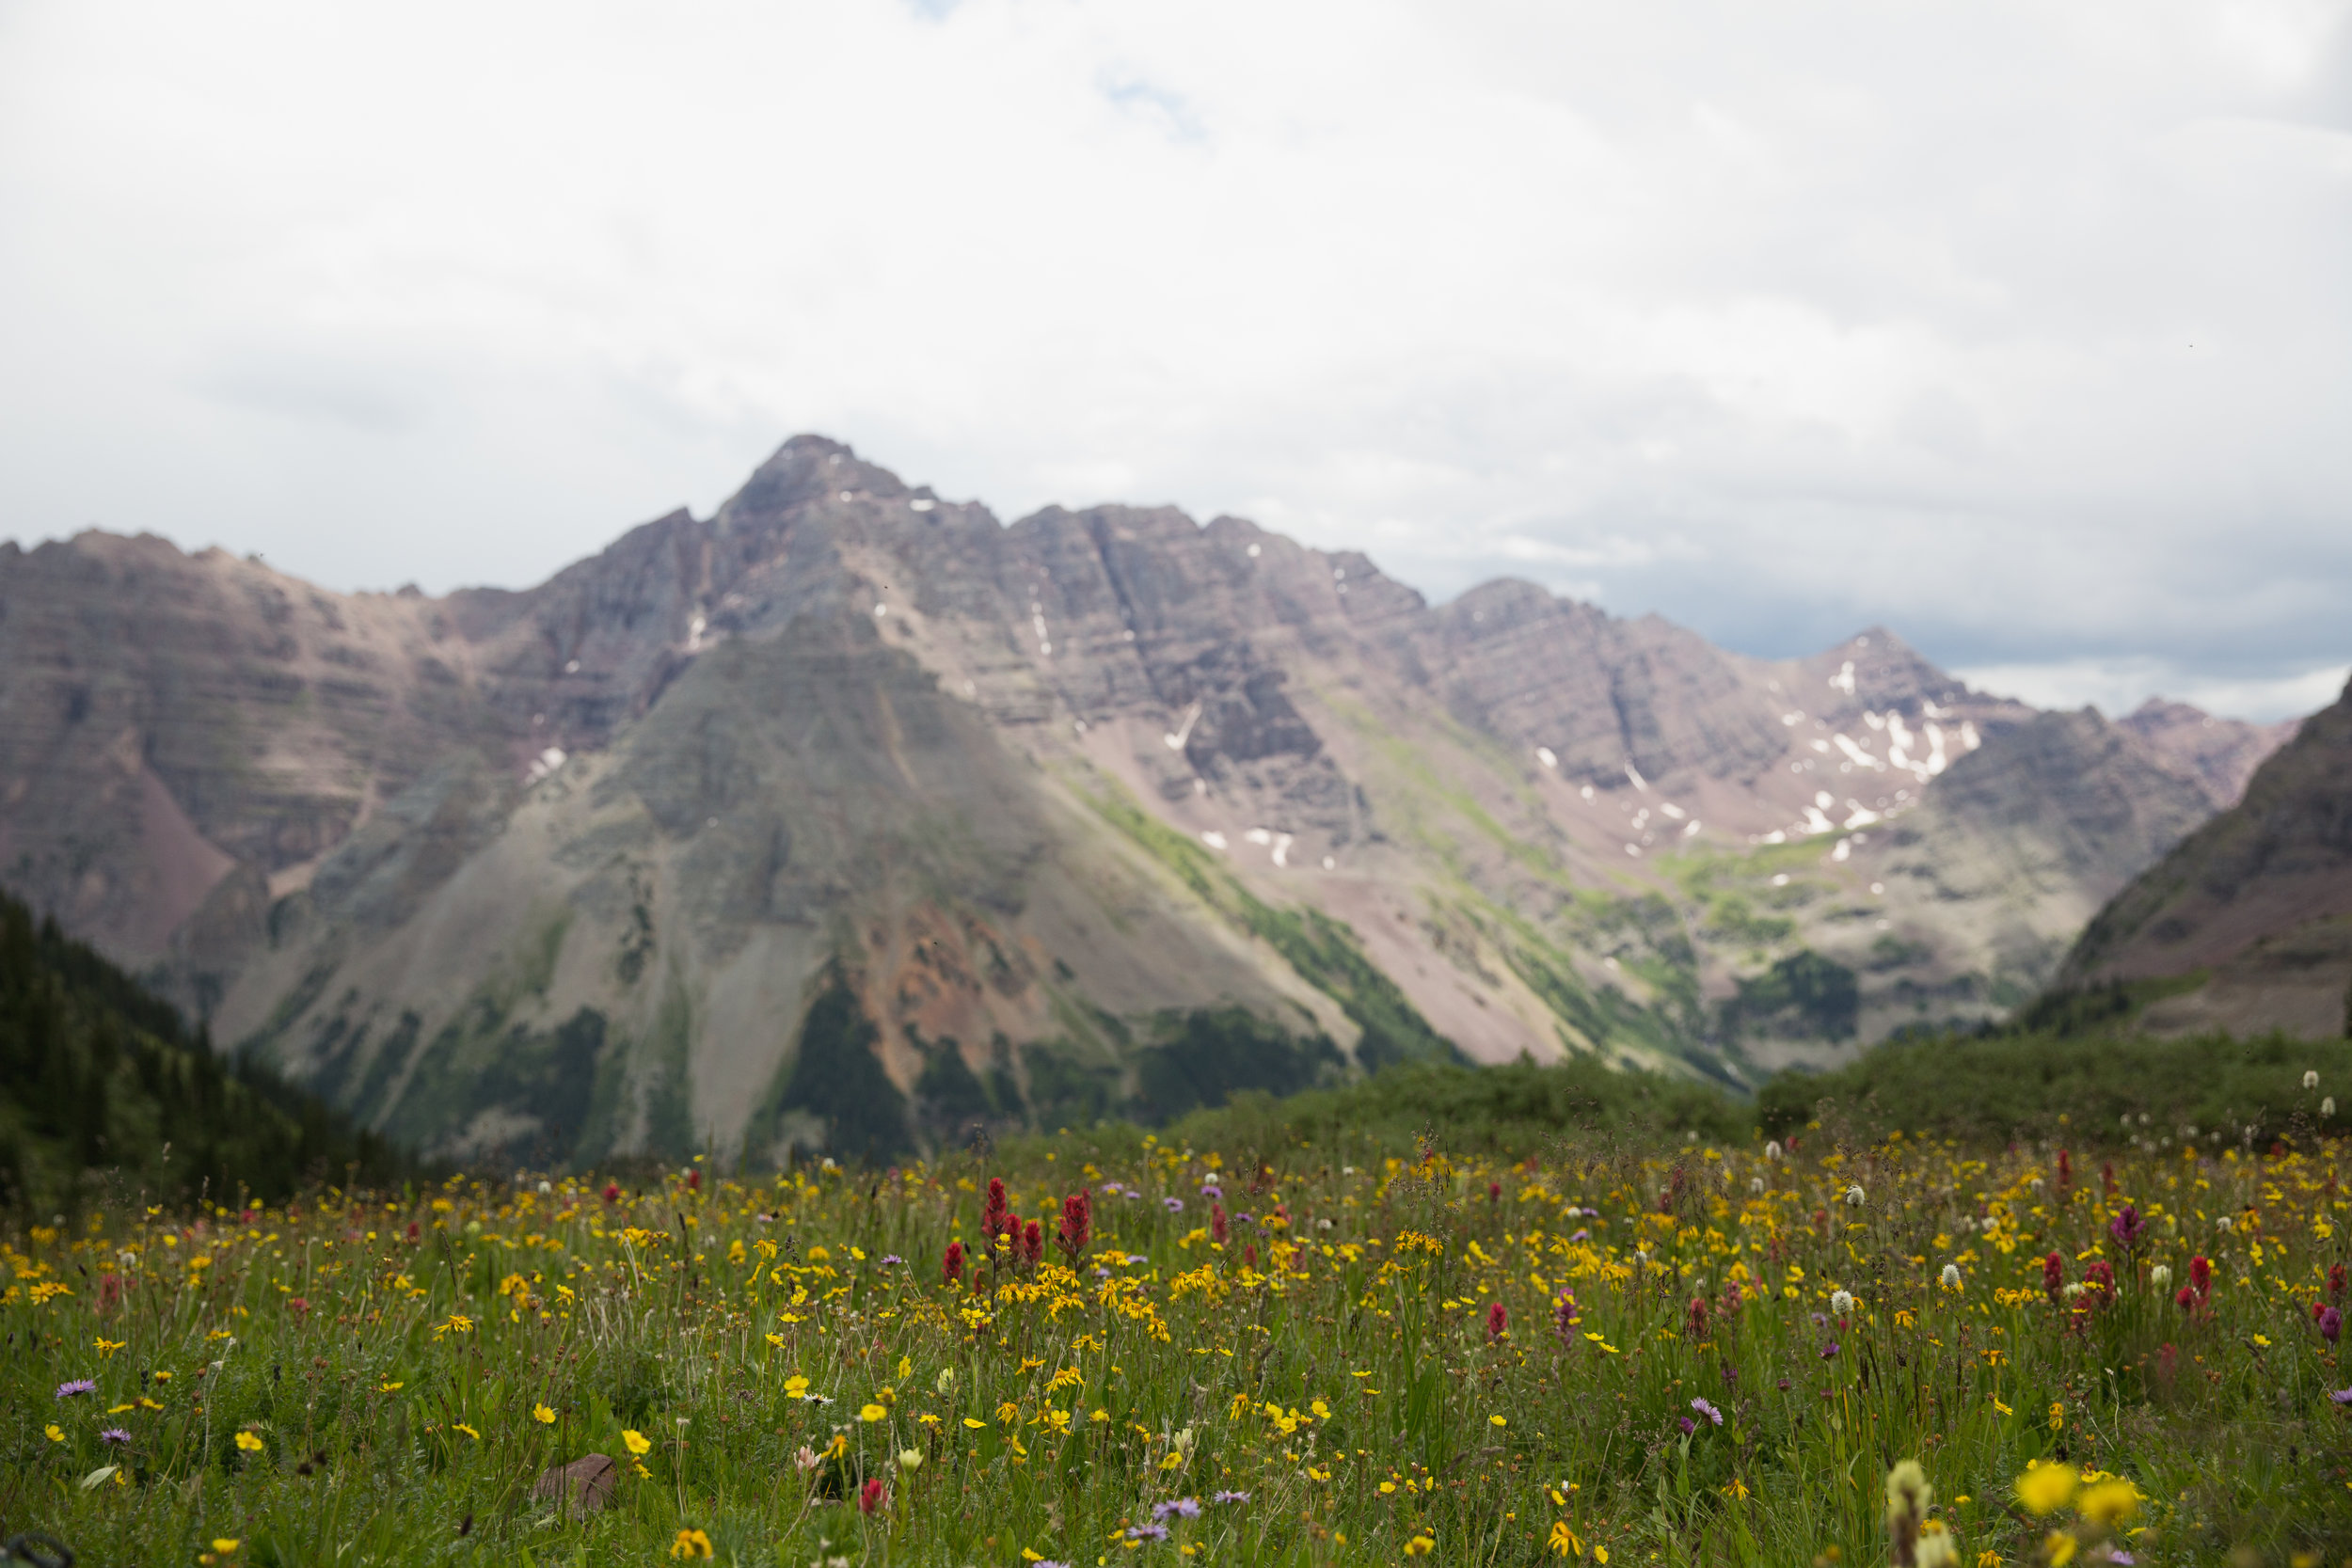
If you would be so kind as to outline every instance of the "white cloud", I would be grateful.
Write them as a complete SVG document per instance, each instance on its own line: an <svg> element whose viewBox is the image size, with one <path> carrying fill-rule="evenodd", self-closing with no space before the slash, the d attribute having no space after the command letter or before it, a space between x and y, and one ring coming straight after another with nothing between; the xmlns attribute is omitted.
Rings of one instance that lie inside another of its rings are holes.
<svg viewBox="0 0 2352 1568"><path fill-rule="evenodd" d="M929 4L330 8L272 0L22 0L0 17L0 530L33 537L98 523L254 550L336 585L531 580L674 503L708 509L787 432L823 429L916 478L1014 514L1048 501L1171 501L1358 547L1439 595L1501 571L1529 571L1760 651L1786 652L1883 620L1954 663L2039 668L2075 702L2137 659L2185 681L2290 681L2348 657L2340 609L2352 586L2352 25L2344 0L1749 8L1009 0Z"/></svg>
<svg viewBox="0 0 2352 1568"><path fill-rule="evenodd" d="M2352 677L2352 666L2338 665L2279 677L2245 677L2202 673L2160 658L2128 658L2113 660L2079 659L2042 665L2022 664L1965 668L1953 672L1974 688L2046 707L2096 706L2110 717L2122 717L2153 695L2185 702L2213 713L2264 721L2304 716L2335 701Z"/></svg>

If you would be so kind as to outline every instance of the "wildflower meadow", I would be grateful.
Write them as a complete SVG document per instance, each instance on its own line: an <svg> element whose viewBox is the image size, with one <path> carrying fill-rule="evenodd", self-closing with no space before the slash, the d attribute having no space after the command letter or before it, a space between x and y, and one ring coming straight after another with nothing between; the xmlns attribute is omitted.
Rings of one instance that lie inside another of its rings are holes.
<svg viewBox="0 0 2352 1568"><path fill-rule="evenodd" d="M2335 1563L2352 1554L2352 1377L2340 1363L2347 1200L2338 1146L2320 1140L2226 1148L2188 1135L2103 1152L1833 1137L1815 1126L1778 1143L1587 1139L1487 1157L1328 1134L1224 1149L1110 1128L890 1170L817 1164L755 1178L700 1163L628 1180L516 1173L392 1193L318 1190L281 1206L110 1207L14 1235L7 1292L5 1528L51 1537L88 1566L711 1561L764 1565L1317 1563Z"/></svg>

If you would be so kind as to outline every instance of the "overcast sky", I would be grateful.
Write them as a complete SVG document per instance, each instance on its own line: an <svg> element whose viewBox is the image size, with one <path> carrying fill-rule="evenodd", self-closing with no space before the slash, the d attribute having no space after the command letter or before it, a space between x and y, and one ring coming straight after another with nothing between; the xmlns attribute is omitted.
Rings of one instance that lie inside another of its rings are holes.
<svg viewBox="0 0 2352 1568"><path fill-rule="evenodd" d="M1812 650L1875 622L1998 690L2118 710L2156 690L2254 718L2305 711L2334 697L2352 639L2352 6L2285 0L1740 4L1166 0L356 6L0 1L0 532L27 542L92 525L246 551L336 588L529 583L675 504L707 513L788 433L812 429L1001 515L1115 499L1245 515L1324 546L1356 546L1438 599L1505 572L1769 656Z"/></svg>

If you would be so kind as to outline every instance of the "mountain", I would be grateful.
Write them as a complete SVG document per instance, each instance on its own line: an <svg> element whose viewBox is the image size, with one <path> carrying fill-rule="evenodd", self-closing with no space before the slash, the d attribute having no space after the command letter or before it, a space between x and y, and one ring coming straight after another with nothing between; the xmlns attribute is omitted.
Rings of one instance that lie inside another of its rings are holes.
<svg viewBox="0 0 2352 1568"><path fill-rule="evenodd" d="M70 940L14 898L0 896L0 1202L40 1214L78 1207L88 1198L93 1176L156 1197L281 1198L309 1181L393 1180L412 1170L386 1143L250 1060L227 1069L206 1040L189 1033L178 1012L84 944Z"/></svg>
<svg viewBox="0 0 2352 1568"><path fill-rule="evenodd" d="M2062 980L2076 987L2109 981L2169 980L2182 983L2140 1015L2138 1027L2163 1036L2223 1029L2242 1036L2277 1030L2309 1038L2352 1035L2352 687L2335 705L2304 721L2296 735L2256 769L2242 800L2184 840L2099 912L2067 959Z"/></svg>
<svg viewBox="0 0 2352 1568"><path fill-rule="evenodd" d="M30 551L0 545L0 876L42 909L368 1124L453 1154L900 1146L993 1119L1050 1123L1311 1082L1343 1065L1456 1053L1486 1062L1566 1053L1744 1082L1784 1062L1832 1060L1903 1024L1993 1016L2047 981L2083 919L2219 805L2273 736L2204 715L2052 715L1970 690L1881 628L1789 662L1735 656L1654 616L1628 620L1507 580L1434 607L1356 553L1313 551L1243 520L1138 507L1050 508L1007 526L810 436L790 440L708 519L672 513L530 590L332 594L231 555L92 532Z"/></svg>

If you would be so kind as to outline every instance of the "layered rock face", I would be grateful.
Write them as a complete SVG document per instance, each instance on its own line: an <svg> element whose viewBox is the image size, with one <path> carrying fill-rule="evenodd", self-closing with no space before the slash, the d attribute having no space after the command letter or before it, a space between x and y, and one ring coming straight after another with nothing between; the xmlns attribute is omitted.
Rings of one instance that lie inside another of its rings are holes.
<svg viewBox="0 0 2352 1568"><path fill-rule="evenodd" d="M2352 689L2334 705L2303 722L2297 734L2256 768L2241 800L2188 836L2128 887L2090 924L2064 967L2067 983L2169 978L2195 979L2196 985L2150 1007L2140 1022L2153 1033L2180 1034L2222 1028L2240 1035L2278 1029L2305 1037L2335 1037L2352 1032Z"/></svg>
<svg viewBox="0 0 2352 1568"><path fill-rule="evenodd" d="M267 1052L378 1125L454 1152L535 1148L559 1157L706 1145L755 1154L980 1116L1069 1119L1129 1103L1152 1062L1189 1062L1209 1018L1278 1068L1453 1049L1480 1061L1569 1052L1740 1079L1786 1060L1825 1060L1903 1023L1987 1016L2044 981L2083 918L2212 810L2275 736L2196 714L2049 715L1970 691L1876 628L1807 661L1740 658L1653 617L1629 621L1506 580L1434 609L1358 554L1315 552L1242 521L1137 508L1050 509L1008 526L807 436L787 443L710 519L673 513L530 591L332 595L244 560L98 534L0 556L0 877L211 1018L216 1037ZM886 1112L870 1124L835 1091L849 1081Z"/></svg>

